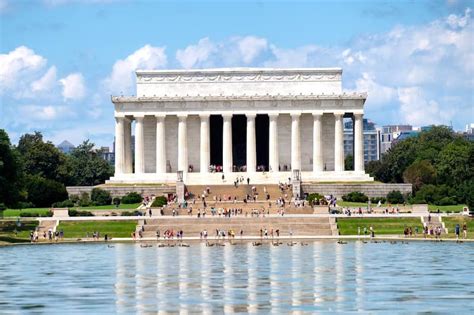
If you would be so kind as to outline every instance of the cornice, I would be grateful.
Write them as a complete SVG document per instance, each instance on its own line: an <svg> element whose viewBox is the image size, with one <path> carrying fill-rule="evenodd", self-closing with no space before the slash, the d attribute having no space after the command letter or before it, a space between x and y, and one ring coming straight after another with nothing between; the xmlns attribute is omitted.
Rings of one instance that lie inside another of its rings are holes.
<svg viewBox="0 0 474 315"><path fill-rule="evenodd" d="M341 81L342 69L338 68L320 68L298 69L273 69L251 68L237 68L235 69L211 69L189 70L140 70L136 71L138 85L139 84L182 83L194 83L219 82L223 83L230 82L310 82L333 81Z"/></svg>

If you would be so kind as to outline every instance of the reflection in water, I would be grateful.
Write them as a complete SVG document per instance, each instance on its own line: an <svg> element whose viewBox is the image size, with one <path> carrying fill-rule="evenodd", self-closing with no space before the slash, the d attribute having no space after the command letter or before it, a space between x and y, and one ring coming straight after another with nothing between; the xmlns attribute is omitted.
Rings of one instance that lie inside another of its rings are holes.
<svg viewBox="0 0 474 315"><path fill-rule="evenodd" d="M474 243L418 243L402 244L349 242L346 246L330 241L317 241L305 246L273 246L269 244L254 246L250 243L210 247L196 243L189 247L143 248L135 244L115 244L112 249L103 244L84 244L40 246L17 246L0 248L0 305L2 312L13 313L31 312L132 313L255 313L302 313L319 311L364 312L378 312L390 310L405 313L430 311L437 312L465 313L474 308L473 270L474 266ZM36 257L55 257L53 266ZM456 265L456 273L451 267Z"/></svg>

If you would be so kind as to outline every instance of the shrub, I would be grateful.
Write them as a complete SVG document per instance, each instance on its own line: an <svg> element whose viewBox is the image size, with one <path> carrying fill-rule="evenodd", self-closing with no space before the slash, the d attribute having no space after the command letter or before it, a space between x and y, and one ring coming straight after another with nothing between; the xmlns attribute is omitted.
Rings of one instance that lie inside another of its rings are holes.
<svg viewBox="0 0 474 315"><path fill-rule="evenodd" d="M78 204L80 199L81 198L77 195L71 195L69 199L73 202L74 205Z"/></svg>
<svg viewBox="0 0 474 315"><path fill-rule="evenodd" d="M383 205L386 201L386 198L384 197L372 197L371 199L370 197L371 203L376 204L378 204L379 200Z"/></svg>
<svg viewBox="0 0 474 315"><path fill-rule="evenodd" d="M114 197L112 203L117 206L120 205L121 201L122 200L118 197Z"/></svg>
<svg viewBox="0 0 474 315"><path fill-rule="evenodd" d="M121 216L141 216L141 212L137 211L123 211L122 213L121 211Z"/></svg>
<svg viewBox="0 0 474 315"><path fill-rule="evenodd" d="M45 213L31 212L25 211L27 212L24 211L20 212L20 217L51 217L53 216L53 212L52 211L48 211Z"/></svg>
<svg viewBox="0 0 474 315"><path fill-rule="evenodd" d="M167 204L167 200L165 196L159 196L157 197L156 197L152 204L152 207L162 207L166 205Z"/></svg>
<svg viewBox="0 0 474 315"><path fill-rule="evenodd" d="M81 211L72 209L68 211L69 216L73 217L84 216L94 216L94 214L92 212L88 211Z"/></svg>
<svg viewBox="0 0 474 315"><path fill-rule="evenodd" d="M57 202L53 203L52 207L57 208L69 208L74 206L74 202L69 199L68 199L61 202Z"/></svg>
<svg viewBox="0 0 474 315"><path fill-rule="evenodd" d="M360 192L352 192L350 193L342 196L343 201L354 202L366 202L368 201L368 197L364 194Z"/></svg>
<svg viewBox="0 0 474 315"><path fill-rule="evenodd" d="M434 204L442 206L449 205L456 205L457 203L456 199L452 197L443 197L438 201Z"/></svg>
<svg viewBox="0 0 474 315"><path fill-rule="evenodd" d="M16 209L20 209L33 208L35 207L33 203L29 202L25 202L21 201L19 202L12 208Z"/></svg>
<svg viewBox="0 0 474 315"><path fill-rule="evenodd" d="M387 195L387 202L393 204L397 204L404 203L405 201L404 197L400 191L394 191L396 190L389 192Z"/></svg>
<svg viewBox="0 0 474 315"><path fill-rule="evenodd" d="M81 207L86 207L91 205L91 201L88 193L84 192L82 192L80 197L78 201L78 205Z"/></svg>
<svg viewBox="0 0 474 315"><path fill-rule="evenodd" d="M129 204L140 203L143 199L141 195L135 192L131 192L121 198L123 199L121 200L122 204Z"/></svg>
<svg viewBox="0 0 474 315"><path fill-rule="evenodd" d="M0 211L6 210L6 207L4 203L0 203Z"/></svg>
<svg viewBox="0 0 474 315"><path fill-rule="evenodd" d="M112 200L111 196L109 192L99 188L93 188L91 194L91 200L94 204L95 205L110 205L112 201Z"/></svg>
<svg viewBox="0 0 474 315"><path fill-rule="evenodd" d="M323 199L324 197L321 195L317 193L310 193L306 198L307 202L308 200L310 204L319 204L319 200Z"/></svg>

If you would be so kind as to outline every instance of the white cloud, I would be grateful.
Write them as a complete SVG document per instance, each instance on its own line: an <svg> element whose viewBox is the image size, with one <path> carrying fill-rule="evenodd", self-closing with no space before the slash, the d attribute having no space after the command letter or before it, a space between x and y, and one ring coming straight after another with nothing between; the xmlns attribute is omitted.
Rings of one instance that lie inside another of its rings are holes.
<svg viewBox="0 0 474 315"><path fill-rule="evenodd" d="M416 87L410 87L406 88L402 88L398 90L398 96L400 103L400 112L404 122L415 125L440 124L445 124L453 117L453 111L450 109L444 109L440 107L439 103L434 100L426 100L421 88Z"/></svg>
<svg viewBox="0 0 474 315"><path fill-rule="evenodd" d="M6 54L0 54L0 94L1 94L8 90L13 90L22 85L25 80L29 80L40 70L45 66L47 60L41 56L36 54L32 49L24 46L19 46L14 50Z"/></svg>
<svg viewBox="0 0 474 315"><path fill-rule="evenodd" d="M176 58L180 65L184 68L222 67L243 66L247 66L256 60L264 52L268 49L268 44L266 39L253 36L246 36L244 37L233 37L221 42L213 42L207 37L200 39L197 44L190 45L183 49L179 49L176 54Z"/></svg>
<svg viewBox="0 0 474 315"><path fill-rule="evenodd" d="M465 14L464 16L460 16L453 14L449 15L445 22L449 23L447 24L453 28L457 28L458 27L462 28L466 26L468 23L470 18L471 10L472 9L468 8L465 10Z"/></svg>
<svg viewBox="0 0 474 315"><path fill-rule="evenodd" d="M52 89L57 83L56 79L57 71L56 67L52 65L48 70L41 78L31 83L31 88L32 92L37 92L48 91Z"/></svg>
<svg viewBox="0 0 474 315"><path fill-rule="evenodd" d="M268 44L266 39L253 36L248 36L236 39L237 44L244 63L247 64L251 63L260 53L268 48Z"/></svg>
<svg viewBox="0 0 474 315"><path fill-rule="evenodd" d="M397 99L397 90L393 88L388 86L384 86L380 84L375 81L375 76L364 71L361 78L357 79L355 83L357 92L368 92L368 97L366 105L369 109L378 108L389 105L392 101Z"/></svg>
<svg viewBox="0 0 474 315"><path fill-rule="evenodd" d="M133 73L138 69L156 69L165 67L167 64L167 58L164 47L154 47L150 45L145 45L128 56L124 59L116 61L113 67L111 74L106 78L102 82L108 92L117 93L121 92L125 94L130 93L134 83L135 74Z"/></svg>
<svg viewBox="0 0 474 315"><path fill-rule="evenodd" d="M63 117L73 116L73 112L69 110L66 106L57 106L49 105L45 106L37 105L23 105L19 107L19 112L22 118L22 119L26 119L30 122L41 121L49 121L57 119Z"/></svg>
<svg viewBox="0 0 474 315"><path fill-rule="evenodd" d="M176 58L183 68L191 68L196 65L203 62L207 61L210 55L217 50L216 45L210 41L211 40L207 37L199 40L196 45L188 45L185 49L181 50L181 49L177 50L176 54Z"/></svg>
<svg viewBox="0 0 474 315"><path fill-rule="evenodd" d="M317 55L322 52L318 46L314 45L310 45L289 49L278 48L278 47L272 44L270 45L270 49L274 57L274 59L269 60L264 63L265 66L272 67L302 67L313 66L315 62L313 57Z"/></svg>
<svg viewBox="0 0 474 315"><path fill-rule="evenodd" d="M86 92L83 75L80 73L73 73L62 79L59 81L62 86L62 95L65 100L80 100L85 96Z"/></svg>

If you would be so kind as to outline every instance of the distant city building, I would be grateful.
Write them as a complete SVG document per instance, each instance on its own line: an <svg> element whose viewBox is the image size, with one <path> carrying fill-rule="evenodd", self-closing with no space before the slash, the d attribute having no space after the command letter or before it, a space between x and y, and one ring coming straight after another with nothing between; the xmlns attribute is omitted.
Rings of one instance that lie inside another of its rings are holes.
<svg viewBox="0 0 474 315"><path fill-rule="evenodd" d="M375 123L367 119L363 119L364 150L364 162L366 163L370 161L379 160L380 156L380 131L375 127ZM345 156L350 155L354 156L353 153L354 148L353 145L353 135L354 137L353 128L353 123L352 119L345 122L344 127L344 152Z"/></svg>
<svg viewBox="0 0 474 315"><path fill-rule="evenodd" d="M73 144L66 140L62 141L57 147L60 151L66 154L69 154L73 149L74 151L75 147Z"/></svg>
<svg viewBox="0 0 474 315"><path fill-rule="evenodd" d="M408 137L406 136L411 135L414 129L411 125L387 125L382 127L380 135L380 153L382 154L386 152L390 149L392 145L394 140L398 138L401 134L405 134L402 138Z"/></svg>
<svg viewBox="0 0 474 315"><path fill-rule="evenodd" d="M114 165L115 161L115 156L114 152L111 152L109 147L102 146L98 151L102 158L108 162L109 164Z"/></svg>
<svg viewBox="0 0 474 315"><path fill-rule="evenodd" d="M474 123L469 123L471 124L467 124L464 132L462 133L463 137L470 141L474 141Z"/></svg>

